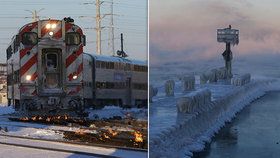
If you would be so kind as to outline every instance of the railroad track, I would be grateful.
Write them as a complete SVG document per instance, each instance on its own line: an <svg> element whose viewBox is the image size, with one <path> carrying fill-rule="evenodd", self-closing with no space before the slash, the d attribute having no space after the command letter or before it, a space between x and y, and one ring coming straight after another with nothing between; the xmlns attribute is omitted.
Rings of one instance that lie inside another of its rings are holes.
<svg viewBox="0 0 280 158"><path fill-rule="evenodd" d="M27 137L19 136L15 136L3 134L0 134L0 144L5 145L20 147L35 149L39 150L43 150L60 152L69 153L88 156L96 157L113 158L118 158L123 156L117 156L109 155L98 153L99 152L94 153L94 148L98 148L102 148L110 150L121 150L125 152L133 152L131 153L139 152L144 155L147 153L147 150L130 148L122 147L118 147L106 145L101 145L97 144L96 146L88 144L76 143L64 141L51 140L47 139L42 139ZM12 140L12 142L6 141L4 139L8 140L7 138L13 139ZM68 148L76 148L82 148L83 150L71 149ZM83 151L86 147L91 152ZM30 142L28 143L32 142L36 144L31 145L27 143ZM46 144L44 145L38 145L38 143L39 143ZM23 142L21 143L14 143L16 142ZM53 146L51 147L48 146Z"/></svg>
<svg viewBox="0 0 280 158"><path fill-rule="evenodd" d="M43 138L35 138L31 137L19 136L4 134L0 134L0 137L7 137L23 139L30 140L39 141L52 142L68 144L73 145L77 145L91 147L95 147L110 148L124 150L140 152L147 152L147 150L145 149L134 148L124 147L108 145L99 144L89 143L74 142L62 140L47 139Z"/></svg>

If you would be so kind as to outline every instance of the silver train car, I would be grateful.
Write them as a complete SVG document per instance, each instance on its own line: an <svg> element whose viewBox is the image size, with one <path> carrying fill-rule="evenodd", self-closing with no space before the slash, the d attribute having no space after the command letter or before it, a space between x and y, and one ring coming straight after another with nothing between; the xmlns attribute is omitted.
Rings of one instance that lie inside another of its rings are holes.
<svg viewBox="0 0 280 158"><path fill-rule="evenodd" d="M115 57L95 56L84 53L83 48L86 43L85 35L80 27L74 24L74 20L70 18L65 18L61 20L52 19L42 20L24 25L14 37L6 51L7 55L7 88L8 104L13 106L18 111L39 114L59 113L83 111L86 106L101 107L107 104L114 104L122 106L147 106L147 65L143 62L125 59L120 57Z"/></svg>
<svg viewBox="0 0 280 158"><path fill-rule="evenodd" d="M147 107L147 94L148 80L147 76L148 74L148 70L147 63L142 61L132 60L116 56L108 56L92 55L85 53L83 57L84 63L84 90L84 98L87 105L97 105L102 106L110 104L123 106L126 107L136 106L139 107Z"/></svg>

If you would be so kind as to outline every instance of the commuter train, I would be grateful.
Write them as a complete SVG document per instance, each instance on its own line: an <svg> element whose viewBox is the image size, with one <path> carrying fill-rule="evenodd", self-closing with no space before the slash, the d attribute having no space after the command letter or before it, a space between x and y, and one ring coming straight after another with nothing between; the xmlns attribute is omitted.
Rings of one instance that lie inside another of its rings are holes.
<svg viewBox="0 0 280 158"><path fill-rule="evenodd" d="M70 18L65 18L62 20L55 20L53 19L41 20L24 25L12 39L12 41L7 49L7 78L8 104L13 106L17 111L27 112L42 113L66 111L83 111L87 106L100 107L109 104L124 106L147 106L147 64L142 61L131 60L117 56L107 56L91 55L83 52L83 48L86 44L86 38L81 28L74 24L74 20Z"/></svg>

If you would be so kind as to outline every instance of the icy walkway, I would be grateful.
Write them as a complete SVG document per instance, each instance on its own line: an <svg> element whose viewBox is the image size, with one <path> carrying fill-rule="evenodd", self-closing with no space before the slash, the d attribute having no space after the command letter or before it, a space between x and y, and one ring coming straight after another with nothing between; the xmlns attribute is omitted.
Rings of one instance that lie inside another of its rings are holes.
<svg viewBox="0 0 280 158"><path fill-rule="evenodd" d="M180 84L181 83L177 82L175 88L175 96L173 97L165 97L164 93L162 92L164 91L163 87L159 87L159 94L158 96L153 98L154 102L150 104L150 118L149 116L150 123L149 121L150 127L150 139L152 139L156 137L162 132L175 125L183 121L186 121L196 115L194 114L177 114L176 100L181 97L188 93L181 93ZM216 84L215 84L196 85L196 89L204 88L206 87L211 90L212 96L212 100L215 100L227 95L229 93L235 89L239 88L238 87L230 85L225 85L222 83L218 83Z"/></svg>

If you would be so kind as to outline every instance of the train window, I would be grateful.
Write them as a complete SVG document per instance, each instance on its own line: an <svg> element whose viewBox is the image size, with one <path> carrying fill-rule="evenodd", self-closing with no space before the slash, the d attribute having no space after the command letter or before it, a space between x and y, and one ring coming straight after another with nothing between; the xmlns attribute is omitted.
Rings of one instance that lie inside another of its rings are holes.
<svg viewBox="0 0 280 158"><path fill-rule="evenodd" d="M7 49L6 51L7 55L7 60L11 57L13 52L12 53L12 49L11 44Z"/></svg>
<svg viewBox="0 0 280 158"><path fill-rule="evenodd" d="M110 62L110 69L114 69L114 62Z"/></svg>
<svg viewBox="0 0 280 158"><path fill-rule="evenodd" d="M101 68L105 69L106 67L106 62L101 62Z"/></svg>
<svg viewBox="0 0 280 158"><path fill-rule="evenodd" d="M66 33L65 38L66 45L79 45L81 42L81 37L79 33L75 32L68 32L70 33Z"/></svg>
<svg viewBox="0 0 280 158"><path fill-rule="evenodd" d="M148 88L147 84L139 83L134 83L133 85L133 89L140 90L147 90L147 86Z"/></svg>
<svg viewBox="0 0 280 158"><path fill-rule="evenodd" d="M52 70L57 68L57 60L58 62L57 58L57 54L52 53L48 53L47 55L46 53L46 60L47 58L46 63L47 70Z"/></svg>
<svg viewBox="0 0 280 158"><path fill-rule="evenodd" d="M131 70L130 65L131 64L127 63L125 65L125 70Z"/></svg>
<svg viewBox="0 0 280 158"><path fill-rule="evenodd" d="M101 65L100 61L96 61L96 68L100 68L101 66Z"/></svg>
<svg viewBox="0 0 280 158"><path fill-rule="evenodd" d="M33 32L25 32L27 33L23 33L22 36L22 44L27 45L36 45L38 41L38 37L37 33Z"/></svg>

